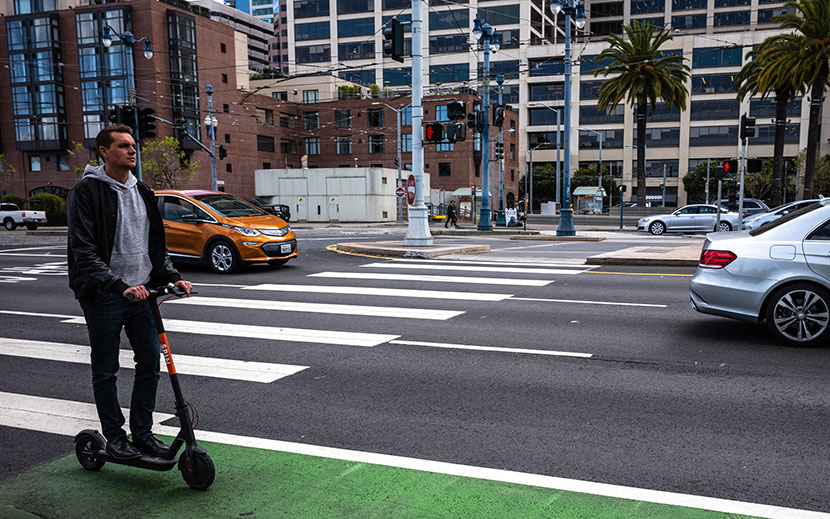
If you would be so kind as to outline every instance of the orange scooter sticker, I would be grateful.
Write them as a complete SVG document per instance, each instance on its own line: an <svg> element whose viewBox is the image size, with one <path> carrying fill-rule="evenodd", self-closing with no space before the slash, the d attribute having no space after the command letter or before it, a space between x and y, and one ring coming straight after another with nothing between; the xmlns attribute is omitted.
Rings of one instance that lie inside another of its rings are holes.
<svg viewBox="0 0 830 519"><path fill-rule="evenodd" d="M170 353L170 349L168 341L165 333L159 334L159 339L161 346L161 351L164 357L167 368L168 374L176 374L176 369L172 357Z"/></svg>

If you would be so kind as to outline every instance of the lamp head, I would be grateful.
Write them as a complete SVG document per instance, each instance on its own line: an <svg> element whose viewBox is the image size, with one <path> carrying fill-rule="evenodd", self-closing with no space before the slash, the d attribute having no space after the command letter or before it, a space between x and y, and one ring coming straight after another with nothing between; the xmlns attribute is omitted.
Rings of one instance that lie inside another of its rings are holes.
<svg viewBox="0 0 830 519"><path fill-rule="evenodd" d="M554 15L554 16L558 15L561 11L562 9L562 5L560 1L558 0L552 0L550 3L550 8Z"/></svg>
<svg viewBox="0 0 830 519"><path fill-rule="evenodd" d="M151 43L152 42L148 39L145 40L144 57L148 60L149 60L153 58L153 51Z"/></svg>
<svg viewBox="0 0 830 519"><path fill-rule="evenodd" d="M495 53L500 50L501 42L501 34L494 31L493 30L493 34L491 38L490 46L490 50Z"/></svg>
<svg viewBox="0 0 830 519"><path fill-rule="evenodd" d="M483 32L480 19L477 16L474 20L474 26L472 31L472 35L475 40L478 41L481 39Z"/></svg>
<svg viewBox="0 0 830 519"><path fill-rule="evenodd" d="M584 4L579 4L576 9L575 24L578 30L583 30L586 24L586 16L584 12Z"/></svg>
<svg viewBox="0 0 830 519"><path fill-rule="evenodd" d="M212 95L214 92L214 87L211 85L213 84L207 84L205 87L205 91L208 95Z"/></svg>
<svg viewBox="0 0 830 519"><path fill-rule="evenodd" d="M105 25L103 34L102 39L102 43L104 47L109 48L112 44L112 34L110 25Z"/></svg>

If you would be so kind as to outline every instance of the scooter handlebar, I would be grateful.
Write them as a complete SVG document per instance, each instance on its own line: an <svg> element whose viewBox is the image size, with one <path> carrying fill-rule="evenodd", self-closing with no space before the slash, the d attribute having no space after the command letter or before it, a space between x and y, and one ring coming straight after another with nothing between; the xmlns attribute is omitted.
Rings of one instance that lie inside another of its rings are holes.
<svg viewBox="0 0 830 519"><path fill-rule="evenodd" d="M164 286L152 288L147 287L149 295L149 299L156 299L156 298L168 295L174 295L178 297L183 297L187 296L187 292L183 289L171 283ZM131 301L135 299L132 294L128 294L127 299ZM190 295L196 294L196 292L191 290Z"/></svg>

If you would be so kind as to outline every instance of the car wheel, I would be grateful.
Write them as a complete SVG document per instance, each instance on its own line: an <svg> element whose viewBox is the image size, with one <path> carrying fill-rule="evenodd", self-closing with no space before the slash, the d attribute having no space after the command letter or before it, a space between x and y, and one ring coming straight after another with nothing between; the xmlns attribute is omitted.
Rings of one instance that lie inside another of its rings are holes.
<svg viewBox="0 0 830 519"><path fill-rule="evenodd" d="M209 267L216 273L225 274L236 272L240 266L240 262L238 254L233 246L224 241L217 241L212 244L208 251L207 258Z"/></svg>
<svg viewBox="0 0 830 519"><path fill-rule="evenodd" d="M797 283L780 288L774 292L767 305L766 314L767 325L773 335L779 340L787 344L795 346L810 347L817 345L825 340L830 323L830 293L820 286L808 283Z"/></svg>
<svg viewBox="0 0 830 519"><path fill-rule="evenodd" d="M6 218L3 223L4 228L9 231L14 231L16 228L16 224L12 218Z"/></svg>
<svg viewBox="0 0 830 519"><path fill-rule="evenodd" d="M717 232L731 232L732 228L731 224L729 222L721 221L714 227L714 231Z"/></svg>
<svg viewBox="0 0 830 519"><path fill-rule="evenodd" d="M666 230L664 223L660 221L656 221L651 223L649 227L649 232L653 235L662 235Z"/></svg>

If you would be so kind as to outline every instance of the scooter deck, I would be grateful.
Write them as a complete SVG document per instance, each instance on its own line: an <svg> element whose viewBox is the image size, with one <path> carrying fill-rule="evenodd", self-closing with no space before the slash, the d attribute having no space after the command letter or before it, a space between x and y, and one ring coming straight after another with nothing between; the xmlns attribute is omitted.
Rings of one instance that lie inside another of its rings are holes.
<svg viewBox="0 0 830 519"><path fill-rule="evenodd" d="M119 464L159 471L167 471L176 466L179 460L179 456L169 459L152 456L145 454L138 458L130 459L116 458L108 454L106 449L100 449L96 451L95 456L98 460Z"/></svg>

